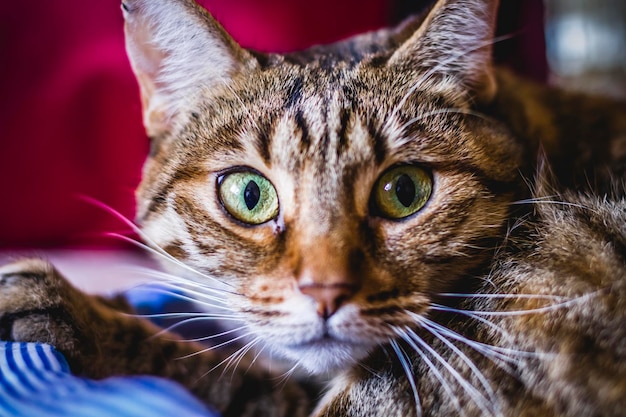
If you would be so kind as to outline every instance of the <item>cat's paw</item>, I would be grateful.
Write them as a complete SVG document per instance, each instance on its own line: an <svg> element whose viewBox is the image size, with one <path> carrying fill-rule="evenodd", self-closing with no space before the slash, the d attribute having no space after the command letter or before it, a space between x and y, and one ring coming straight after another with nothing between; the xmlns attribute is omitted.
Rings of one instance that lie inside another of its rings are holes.
<svg viewBox="0 0 626 417"><path fill-rule="evenodd" d="M0 340L49 343L62 350L72 349L75 340L76 330L70 305L77 292L54 268L51 264L43 260L34 258L19 260L4 266L0 267Z"/></svg>

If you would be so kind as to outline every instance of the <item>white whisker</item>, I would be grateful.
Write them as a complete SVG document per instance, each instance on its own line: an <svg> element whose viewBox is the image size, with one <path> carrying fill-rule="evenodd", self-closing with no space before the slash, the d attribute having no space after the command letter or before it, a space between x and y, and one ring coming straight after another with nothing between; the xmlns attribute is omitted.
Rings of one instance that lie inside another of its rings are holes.
<svg viewBox="0 0 626 417"><path fill-rule="evenodd" d="M554 295L528 294L505 294L489 293L485 294L475 293L438 293L437 296L447 297L470 298L498 299L537 299L560 300L569 300L567 297Z"/></svg>
<svg viewBox="0 0 626 417"><path fill-rule="evenodd" d="M221 337L234 333L236 333L248 328L248 327L249 326L245 325L237 328L228 330L220 333L193 339L186 339L180 340L183 342L202 342L220 337Z"/></svg>
<svg viewBox="0 0 626 417"><path fill-rule="evenodd" d="M240 294L220 288L212 287L197 281L174 275L163 271L142 267L136 267L127 267L124 269L137 274L144 275L153 278L157 283L168 282L176 283L178 285L199 289L220 295L226 294L235 295L240 295Z"/></svg>
<svg viewBox="0 0 626 417"><path fill-rule="evenodd" d="M181 268L201 277L215 282L221 285L231 287L233 286L216 278L205 274L178 260L166 252L155 243L152 241L150 246L144 243L138 241L127 236L122 235L118 233L107 233L108 236L114 237L127 242L136 246Z"/></svg>
<svg viewBox="0 0 626 417"><path fill-rule="evenodd" d="M171 325L166 328L161 330L153 335L152 337L158 337L163 335L163 334L172 332L175 329L189 324L194 322L203 321L241 321L241 318L237 316L217 315L212 315L210 316L199 316L186 319L175 323Z"/></svg>
<svg viewBox="0 0 626 417"><path fill-rule="evenodd" d="M458 309L438 304L432 304L430 306L433 310L464 314L471 313L480 316L513 316L551 312L571 306L596 296L600 292L593 292L562 302L542 307L535 308L531 308L524 310L494 311L470 310L466 310Z"/></svg>
<svg viewBox="0 0 626 417"><path fill-rule="evenodd" d="M83 200L107 212L120 220L126 225L144 241L149 245L144 244L133 239L127 236L122 235L118 233L108 233L107 235L121 239L137 246L152 253L157 256L172 263L177 266L202 277L216 282L222 285L233 287L229 284L221 281L213 277L207 275L193 268L177 259L168 253L162 248L136 225L130 220L126 218L123 214L102 202L88 196L82 196Z"/></svg>
<svg viewBox="0 0 626 417"><path fill-rule="evenodd" d="M489 397L491 404L493 404L495 409L499 409L499 403L494 391L484 375L477 367L474 362L470 360L468 356L452 343L442 334L424 321L419 324L432 334L456 354L460 357L462 361L466 364L477 378Z"/></svg>
<svg viewBox="0 0 626 417"><path fill-rule="evenodd" d="M222 373L223 376L226 373L228 369L232 367L233 371L231 378L233 377L241 362L245 356L255 345L259 343L260 339L261 338L257 337L244 345L235 352L229 356L229 359L226 364Z"/></svg>
<svg viewBox="0 0 626 417"><path fill-rule="evenodd" d="M158 293L167 295L170 297L190 302L199 305L204 306L215 309L220 309L228 311L233 311L230 308L222 305L217 305L195 298L180 293L166 288L146 288L145 287L145 291L152 293ZM139 289L144 289L140 286ZM172 288L178 289L174 287Z"/></svg>
<svg viewBox="0 0 626 417"><path fill-rule="evenodd" d="M244 338L249 336L249 334L244 334L216 345L211 346L197 351L177 358L175 359L179 360L183 360L195 356L206 353L219 348L226 346ZM203 376L211 372L228 360L227 358L215 366L205 374Z"/></svg>
<svg viewBox="0 0 626 417"><path fill-rule="evenodd" d="M412 367L408 355L402 349L395 340L391 340L390 344L397 356L400 361L401 366L404 370L409 383L412 389L415 403L416 407L416 417L423 417L423 412L419 395L414 377Z"/></svg>
<svg viewBox="0 0 626 417"><path fill-rule="evenodd" d="M445 359L415 333L412 329L406 328L403 334L403 339L414 348L420 349L416 344L416 343L432 355L434 359L442 365L465 391L467 392L474 402L482 411L484 415L493 415L494 411L489 409L487 405L491 405L485 397L465 379L461 376L459 372L452 367ZM465 415L465 413L460 407L458 400L455 395L454 403L459 405L459 410L460 414ZM435 372L436 366L435 368L433 363L433 372Z"/></svg>
<svg viewBox="0 0 626 417"><path fill-rule="evenodd" d="M579 204L562 201L556 200L550 200L539 198L532 198L534 199L529 199L516 201L509 204L515 205L536 204L550 204L566 206L570 207L574 207L586 210L597 213L597 211L590 207Z"/></svg>

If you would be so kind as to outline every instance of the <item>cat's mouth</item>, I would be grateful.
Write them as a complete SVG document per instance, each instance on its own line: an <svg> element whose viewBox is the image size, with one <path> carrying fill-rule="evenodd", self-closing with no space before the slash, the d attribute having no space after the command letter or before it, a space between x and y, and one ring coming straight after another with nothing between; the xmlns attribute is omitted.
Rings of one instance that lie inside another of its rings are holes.
<svg viewBox="0 0 626 417"><path fill-rule="evenodd" d="M305 340L274 347L281 351L286 357L296 362L312 373L317 373L336 372L349 368L366 357L378 343L366 343L350 340L346 335L338 334L336 329L334 329L326 323L317 332Z"/></svg>
<svg viewBox="0 0 626 417"><path fill-rule="evenodd" d="M331 372L336 372L349 368L367 356L373 346L365 346L339 340L329 334L324 334L323 336L300 344L285 346L283 352L286 356L305 368L310 372L315 374Z"/></svg>

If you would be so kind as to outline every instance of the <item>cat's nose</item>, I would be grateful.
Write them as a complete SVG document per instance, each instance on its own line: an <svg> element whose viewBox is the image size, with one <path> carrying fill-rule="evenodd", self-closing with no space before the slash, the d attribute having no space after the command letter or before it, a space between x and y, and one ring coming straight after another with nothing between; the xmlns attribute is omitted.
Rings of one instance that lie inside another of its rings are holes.
<svg viewBox="0 0 626 417"><path fill-rule="evenodd" d="M302 293L314 299L317 303L317 312L320 317L326 320L336 312L343 303L351 298L357 292L357 286L352 284L344 283L323 284L313 283L315 284L301 285L299 288Z"/></svg>

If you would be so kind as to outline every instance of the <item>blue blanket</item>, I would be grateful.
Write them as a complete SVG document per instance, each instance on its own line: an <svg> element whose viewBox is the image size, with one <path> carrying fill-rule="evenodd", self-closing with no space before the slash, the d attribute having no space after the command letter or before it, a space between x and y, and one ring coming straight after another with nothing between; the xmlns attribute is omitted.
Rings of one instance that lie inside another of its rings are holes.
<svg viewBox="0 0 626 417"><path fill-rule="evenodd" d="M77 377L71 374L67 363L63 356L52 347L44 344L0 342L0 417L169 417L174 416L197 417L218 417L217 413L207 408L181 386L175 382L151 376L115 377L97 381Z"/></svg>

